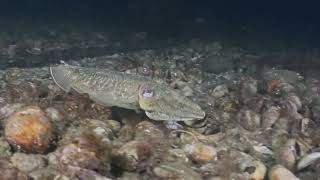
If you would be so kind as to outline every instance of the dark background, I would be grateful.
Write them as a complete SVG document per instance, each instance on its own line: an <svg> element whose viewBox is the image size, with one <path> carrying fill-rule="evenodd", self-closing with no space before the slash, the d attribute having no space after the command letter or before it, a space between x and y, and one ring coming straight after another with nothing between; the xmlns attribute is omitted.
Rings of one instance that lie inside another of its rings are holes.
<svg viewBox="0 0 320 180"><path fill-rule="evenodd" d="M108 26L115 26L122 27L128 30L143 31L161 36L188 36L191 34L202 34L207 36L214 34L223 34L227 36L238 38L254 38L259 37L281 39L286 39L289 41L304 42L313 46L317 46L319 41L319 18L320 12L318 3L311 3L307 1L293 2L295 1L253 1L223 0L225 1L203 0L129 0L127 1L115 0L21 0L17 1L7 0L2 0L0 7L0 14L3 20L6 17L16 17L30 19L34 21L45 21L48 19L80 19L84 21L89 21Z"/></svg>

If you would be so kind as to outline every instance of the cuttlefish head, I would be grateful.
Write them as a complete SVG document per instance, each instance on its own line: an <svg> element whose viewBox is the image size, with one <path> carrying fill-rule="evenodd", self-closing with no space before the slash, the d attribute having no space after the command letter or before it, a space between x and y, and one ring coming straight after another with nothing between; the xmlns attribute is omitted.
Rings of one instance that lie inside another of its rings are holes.
<svg viewBox="0 0 320 180"><path fill-rule="evenodd" d="M147 116L151 119L156 120L179 121L184 121L199 120L205 118L205 112L201 108L201 107L190 100L180 93L166 86L159 84L146 84L148 83L140 85L139 90L139 104L140 108L144 110Z"/></svg>

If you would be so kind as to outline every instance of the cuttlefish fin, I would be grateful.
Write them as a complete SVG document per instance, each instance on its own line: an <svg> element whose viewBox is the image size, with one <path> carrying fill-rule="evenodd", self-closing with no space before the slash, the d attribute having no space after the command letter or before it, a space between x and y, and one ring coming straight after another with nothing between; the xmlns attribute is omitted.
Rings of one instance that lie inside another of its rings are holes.
<svg viewBox="0 0 320 180"><path fill-rule="evenodd" d="M65 65L59 65L61 66L51 67L50 68L50 72L53 79L56 84L62 89L67 92L69 92L71 88L71 81L70 76L67 75L66 71L66 67L63 66Z"/></svg>

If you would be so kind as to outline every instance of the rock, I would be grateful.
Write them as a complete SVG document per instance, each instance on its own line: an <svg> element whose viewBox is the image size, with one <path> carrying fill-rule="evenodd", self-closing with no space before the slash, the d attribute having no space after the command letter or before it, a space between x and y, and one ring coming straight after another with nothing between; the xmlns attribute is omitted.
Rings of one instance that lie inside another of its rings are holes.
<svg viewBox="0 0 320 180"><path fill-rule="evenodd" d="M139 163L143 160L144 160L150 156L152 152L151 150L151 146L150 144L143 141L140 141L134 140L125 144L116 151L113 156L115 160L114 161L117 165L123 169L131 171L136 169Z"/></svg>
<svg viewBox="0 0 320 180"><path fill-rule="evenodd" d="M216 158L217 158L217 151L214 147L206 145L202 143L192 143L194 144L189 144L185 145L184 150L191 158L194 162L202 164L208 163L212 161Z"/></svg>
<svg viewBox="0 0 320 180"><path fill-rule="evenodd" d="M296 162L296 158L297 154L296 149L296 140L294 139L289 139L279 150L277 154L277 160L280 162L277 162L290 170L293 170L295 166Z"/></svg>
<svg viewBox="0 0 320 180"><path fill-rule="evenodd" d="M29 173L37 169L39 169L45 167L46 163L46 162L43 156L39 155L28 154L20 153L16 153L11 157L11 161L13 165L21 171L27 173Z"/></svg>
<svg viewBox="0 0 320 180"><path fill-rule="evenodd" d="M241 109L237 115L237 119L240 125L247 130L252 131L257 131L255 130L259 129L261 122L261 118L259 114L249 109Z"/></svg>
<svg viewBox="0 0 320 180"><path fill-rule="evenodd" d="M11 152L11 148L8 142L2 137L0 137L0 158L5 158L10 157L12 153Z"/></svg>
<svg viewBox="0 0 320 180"><path fill-rule="evenodd" d="M27 175L26 174L21 172L11 164L8 162L4 160L0 160L0 178L2 180L27 180L29 179Z"/></svg>
<svg viewBox="0 0 320 180"><path fill-rule="evenodd" d="M136 125L135 133L136 131L135 138L136 139L160 139L164 137L164 133L157 125L152 123L153 122L147 121L143 121Z"/></svg>
<svg viewBox="0 0 320 180"><path fill-rule="evenodd" d="M53 121L58 123L64 119L64 118L61 112L55 108L53 107L48 107L45 111L47 117L51 119Z"/></svg>
<svg viewBox="0 0 320 180"><path fill-rule="evenodd" d="M20 150L31 153L43 153L47 151L50 145L53 136L51 124L49 120L45 115L45 114L39 107L35 106L28 106L14 113L8 117L5 123L5 136L7 141L14 147L18 150Z"/></svg>
<svg viewBox="0 0 320 180"><path fill-rule="evenodd" d="M255 168L254 172L249 175L249 179L252 180L263 180L265 178L267 170L267 167L260 161L254 161L253 163L255 164Z"/></svg>
<svg viewBox="0 0 320 180"><path fill-rule="evenodd" d="M23 106L24 105L20 103L16 103L14 104L8 104L1 108L0 111L0 116L1 120L2 118L6 118L14 112L22 108Z"/></svg>
<svg viewBox="0 0 320 180"><path fill-rule="evenodd" d="M212 89L211 95L216 98L220 98L228 94L229 92L228 87L224 84L216 86L213 90Z"/></svg>
<svg viewBox="0 0 320 180"><path fill-rule="evenodd" d="M49 162L51 164L57 164L63 167L68 166L77 167L85 169L106 171L109 170L109 151L108 147L104 147L103 145L97 144L97 140L93 138L89 139L85 137L77 137L70 143L60 147L54 153L50 155Z"/></svg>
<svg viewBox="0 0 320 180"><path fill-rule="evenodd" d="M280 108L275 106L272 106L268 108L262 115L262 125L261 123L262 128L267 129L269 128L279 119L280 115Z"/></svg>
<svg viewBox="0 0 320 180"><path fill-rule="evenodd" d="M50 180L55 179L55 177L63 176L54 168L50 166L47 167L39 169L37 169L28 174L33 180Z"/></svg>
<svg viewBox="0 0 320 180"><path fill-rule="evenodd" d="M229 70L229 71L233 69L234 65L234 58L232 57L221 55L211 55L206 58L203 63L203 67L206 72L218 74Z"/></svg>
<svg viewBox="0 0 320 180"><path fill-rule="evenodd" d="M153 171L155 174L157 176L161 178L167 179L186 180L202 180L201 176L197 173L191 168L186 166L185 165L174 162L164 162L162 163L153 169Z"/></svg>

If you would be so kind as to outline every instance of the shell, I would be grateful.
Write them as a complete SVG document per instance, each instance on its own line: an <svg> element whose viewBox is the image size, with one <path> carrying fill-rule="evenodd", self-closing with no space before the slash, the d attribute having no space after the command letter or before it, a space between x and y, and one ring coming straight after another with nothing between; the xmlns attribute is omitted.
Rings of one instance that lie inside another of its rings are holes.
<svg viewBox="0 0 320 180"><path fill-rule="evenodd" d="M241 126L247 130L251 131L255 131L256 130L260 127L261 119L260 115L251 110L247 109L241 109L237 116L238 121L241 125Z"/></svg>
<svg viewBox="0 0 320 180"><path fill-rule="evenodd" d="M301 156L305 156L310 153L313 147L312 144L312 139L310 138L302 137L298 137L296 141L297 147L298 145L299 153L300 158Z"/></svg>
<svg viewBox="0 0 320 180"><path fill-rule="evenodd" d="M280 108L275 106L272 106L270 107L263 113L262 118L262 128L266 129L269 128L279 119L280 115Z"/></svg>
<svg viewBox="0 0 320 180"><path fill-rule="evenodd" d="M299 178L298 178L290 171L284 167L280 165L276 165L272 167L268 174L269 179L272 180L299 180Z"/></svg>
<svg viewBox="0 0 320 180"><path fill-rule="evenodd" d="M240 97L243 102L245 102L256 95L258 91L258 89L257 84L258 86L257 80L252 78L253 77L245 77L241 79L240 86Z"/></svg>
<svg viewBox="0 0 320 180"><path fill-rule="evenodd" d="M26 152L43 153L48 149L52 139L53 139L53 136L51 124L49 120L45 115L45 114L39 107L35 106L28 106L21 110L14 113L6 119L5 128L5 136L8 142L16 148Z"/></svg>
<svg viewBox="0 0 320 180"><path fill-rule="evenodd" d="M266 175L267 169L267 167L260 161L255 161L253 162L255 165L255 171L249 175L249 179L252 180L263 180Z"/></svg>
<svg viewBox="0 0 320 180"><path fill-rule="evenodd" d="M296 148L295 150L296 140L294 139L289 139L285 145L279 149L279 152L277 153L279 164L280 164L291 170L293 170L295 166L296 160Z"/></svg>
<svg viewBox="0 0 320 180"><path fill-rule="evenodd" d="M305 168L310 165L315 161L319 159L320 159L320 152L316 152L309 154L301 158L297 165L297 170L300 170Z"/></svg>
<svg viewBox="0 0 320 180"><path fill-rule="evenodd" d="M282 100L282 105L285 110L287 110L288 113L297 113L302 107L302 103L299 97L295 94L291 93L292 94L287 95L283 101Z"/></svg>

